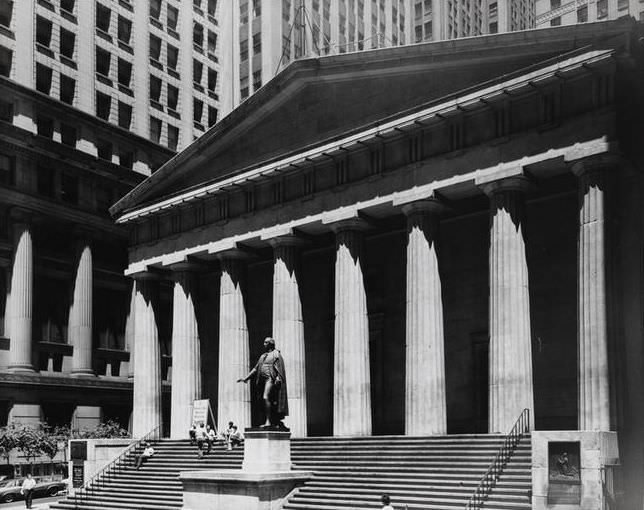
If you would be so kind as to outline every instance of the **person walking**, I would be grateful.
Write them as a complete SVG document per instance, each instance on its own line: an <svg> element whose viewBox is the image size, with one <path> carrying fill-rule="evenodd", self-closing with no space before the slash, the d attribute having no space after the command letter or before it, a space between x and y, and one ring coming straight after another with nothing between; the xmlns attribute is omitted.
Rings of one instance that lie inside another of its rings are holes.
<svg viewBox="0 0 644 510"><path fill-rule="evenodd" d="M31 509L32 505L33 493L36 482L31 473L27 473L27 476L23 482L21 487L20 494L24 495L26 508Z"/></svg>
<svg viewBox="0 0 644 510"><path fill-rule="evenodd" d="M204 444L207 439L207 434L206 429L202 421L196 431L196 440L198 451L198 457L199 459L203 458L203 454Z"/></svg>
<svg viewBox="0 0 644 510"><path fill-rule="evenodd" d="M241 433L236 425L232 425L230 432L227 436L227 449L232 450L234 446L240 445L243 438Z"/></svg>
<svg viewBox="0 0 644 510"><path fill-rule="evenodd" d="M196 441L196 424L193 422L190 427L188 433L189 431L190 446L194 445Z"/></svg>

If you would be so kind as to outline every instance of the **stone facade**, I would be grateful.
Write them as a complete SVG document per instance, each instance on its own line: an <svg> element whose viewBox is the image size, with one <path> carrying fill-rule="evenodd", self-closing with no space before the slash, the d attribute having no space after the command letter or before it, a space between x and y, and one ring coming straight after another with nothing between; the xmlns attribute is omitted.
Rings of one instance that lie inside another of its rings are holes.
<svg viewBox="0 0 644 510"><path fill-rule="evenodd" d="M111 209L118 223L131 226L129 275L138 281L150 276L167 281L178 264L201 273L197 321L202 325L201 349L202 397L211 399L222 421L248 422L250 390L232 385L258 357L263 337L273 333L286 361L298 374L296 400L305 397L306 429L295 415L294 430L307 435L432 434L464 432L507 432L524 408L529 409L535 429L617 431L626 466L619 483L628 488L629 476L641 471L643 408L637 396L642 386L640 334L630 321L642 321L638 290L642 266L627 246L642 246L640 199L642 152L635 140L643 125L628 113L641 107L639 96L629 93L643 85L629 67L640 65L630 45L640 29L628 22L581 26L386 50L367 56L348 55L297 62ZM285 238L298 240L297 266L290 255L277 265L275 248ZM134 424L149 418L135 409ZM183 300L174 303L175 315Z"/></svg>

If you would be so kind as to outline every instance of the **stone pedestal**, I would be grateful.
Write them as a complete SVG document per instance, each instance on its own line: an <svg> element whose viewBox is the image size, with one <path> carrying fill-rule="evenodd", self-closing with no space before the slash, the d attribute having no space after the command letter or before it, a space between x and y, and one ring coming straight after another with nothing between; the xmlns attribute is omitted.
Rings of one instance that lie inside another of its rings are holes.
<svg viewBox="0 0 644 510"><path fill-rule="evenodd" d="M291 471L290 446L290 432L255 429L245 429L244 458L241 470L188 471L180 473L179 478L183 485L183 510L209 510L215 508L219 510L280 510L285 497L296 487L312 477L312 471Z"/></svg>
<svg viewBox="0 0 644 510"><path fill-rule="evenodd" d="M533 431L531 435L532 441L532 510L601 510L607 508L603 488L604 482L609 486L612 479L612 467L619 464L617 432L585 431ZM553 451L566 451L566 447L574 452L569 455L569 475L561 475Z"/></svg>

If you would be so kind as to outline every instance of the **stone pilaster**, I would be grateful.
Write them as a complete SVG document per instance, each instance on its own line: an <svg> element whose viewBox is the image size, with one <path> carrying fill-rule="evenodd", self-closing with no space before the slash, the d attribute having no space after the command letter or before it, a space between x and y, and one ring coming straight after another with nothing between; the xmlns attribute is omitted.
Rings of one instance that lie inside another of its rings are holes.
<svg viewBox="0 0 644 510"><path fill-rule="evenodd" d="M573 165L573 172L578 176L579 188L578 286L578 374L579 430L610 430L610 394L608 358L607 284L606 279L606 228L605 207L606 171L608 162L599 159L579 162Z"/></svg>
<svg viewBox="0 0 644 510"><path fill-rule="evenodd" d="M361 230L365 226L358 220L348 220L331 225L336 234L335 292L334 386L333 434L337 436L355 435L360 436L371 436L372 426L370 382L369 331L367 304L361 258L363 239Z"/></svg>
<svg viewBox="0 0 644 510"><path fill-rule="evenodd" d="M286 421L291 431L292 437L305 437L307 433L307 417L304 326L302 312L302 305L298 280L299 266L299 245L301 241L293 236L271 239L274 253L273 294L273 308L272 333L278 348L284 355L286 364L288 384L289 416Z"/></svg>
<svg viewBox="0 0 644 510"><path fill-rule="evenodd" d="M246 312L242 290L244 271L244 261L235 258L225 257L221 261L219 339L219 373L218 396L218 424L226 424L231 420L241 429L251 426L250 391L249 385L236 382L238 378L243 377L249 372L249 338L246 317Z"/></svg>
<svg viewBox="0 0 644 510"><path fill-rule="evenodd" d="M200 346L195 305L197 283L195 274L188 271L176 271L174 275L173 320L172 339L172 374L173 382L171 390L171 438L185 438L191 423L191 412L193 401L201 398L201 369Z"/></svg>
<svg viewBox="0 0 644 510"><path fill-rule="evenodd" d="M489 373L489 431L507 433L524 408L529 409L532 419L534 406L533 401L532 358L528 273L523 230L523 194L530 184L524 176L518 176L485 184L483 188L490 197L491 211L491 236L489 262L490 292L489 312L490 336Z"/></svg>
<svg viewBox="0 0 644 510"><path fill-rule="evenodd" d="M439 219L438 215L442 208L438 200L424 200L404 206L403 211L407 216L407 226L408 240L407 248L406 327L406 360L405 431L407 435L438 435L447 433L445 369L444 352L443 309L436 245Z"/></svg>
<svg viewBox="0 0 644 510"><path fill-rule="evenodd" d="M138 278L135 283L136 290L135 303L135 328L136 356L134 362L134 376L132 429L133 437L141 437L156 427L161 426L161 366L160 349L155 312L155 303L158 293L158 282L148 279Z"/></svg>
<svg viewBox="0 0 644 510"><path fill-rule="evenodd" d="M79 255L73 293L73 300L70 308L68 332L69 338L69 343L73 346L72 375L83 376L94 376L92 365L92 338L93 306L92 302L93 284L93 274L92 251L89 243L83 242L79 248Z"/></svg>
<svg viewBox="0 0 644 510"><path fill-rule="evenodd" d="M31 228L26 218L21 215L13 225L14 231L14 252L11 278L10 303L8 307L10 340L9 371L33 371L32 358L32 329L33 307L33 245Z"/></svg>

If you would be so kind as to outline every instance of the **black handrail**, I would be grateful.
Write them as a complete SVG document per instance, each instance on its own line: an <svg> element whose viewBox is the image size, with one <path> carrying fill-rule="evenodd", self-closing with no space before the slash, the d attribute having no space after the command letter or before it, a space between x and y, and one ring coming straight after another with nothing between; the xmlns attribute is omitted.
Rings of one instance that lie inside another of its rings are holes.
<svg viewBox="0 0 644 510"><path fill-rule="evenodd" d="M527 408L522 411L509 433L505 437L503 444L497 453L493 461L485 474L480 481L477 487L465 507L466 510L479 510L496 484L504 469L511 457L518 444L525 435L530 432L530 412Z"/></svg>
<svg viewBox="0 0 644 510"><path fill-rule="evenodd" d="M142 437L130 444L125 448L111 461L97 472L79 488L75 490L73 495L74 503L74 508L78 509L79 499L82 504L83 498L89 494L93 495L94 489L99 486L104 487L105 482L109 480L112 474L118 474L123 469L125 465L122 461L126 460L128 456L144 442L151 440L156 440L160 438L161 426L160 424Z"/></svg>

